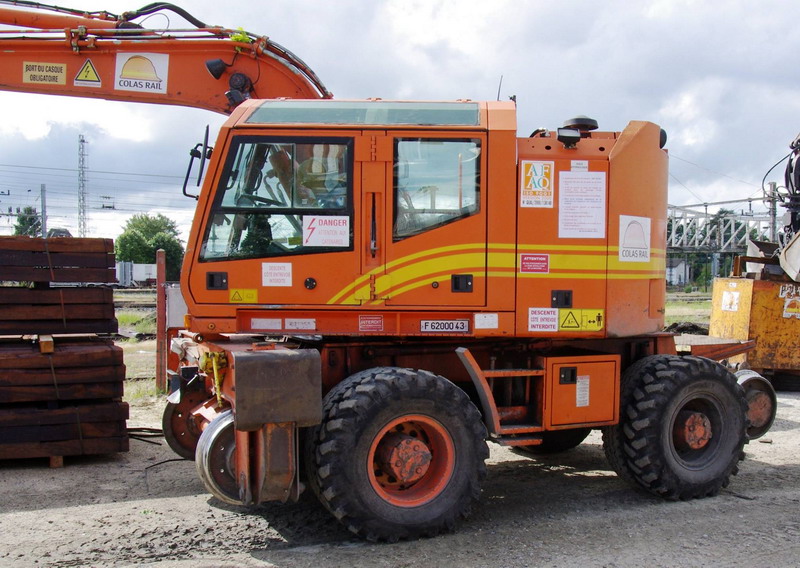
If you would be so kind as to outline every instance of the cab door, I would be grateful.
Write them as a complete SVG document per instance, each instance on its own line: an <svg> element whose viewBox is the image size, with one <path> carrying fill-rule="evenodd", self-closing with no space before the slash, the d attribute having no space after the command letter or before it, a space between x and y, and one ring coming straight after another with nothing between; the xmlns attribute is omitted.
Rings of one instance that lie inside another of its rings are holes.
<svg viewBox="0 0 800 568"><path fill-rule="evenodd" d="M484 306L486 302L487 253L486 198L486 139L483 133L396 131L389 133L384 144L391 149L392 161L386 172L382 239L384 244L385 263L383 273L376 283L374 295L388 306L437 308Z"/></svg>

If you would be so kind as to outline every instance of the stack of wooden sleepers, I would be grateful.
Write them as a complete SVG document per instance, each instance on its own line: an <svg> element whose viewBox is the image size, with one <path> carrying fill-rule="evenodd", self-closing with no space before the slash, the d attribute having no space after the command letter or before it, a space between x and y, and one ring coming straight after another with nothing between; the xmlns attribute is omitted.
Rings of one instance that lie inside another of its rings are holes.
<svg viewBox="0 0 800 568"><path fill-rule="evenodd" d="M103 454L128 450L127 421L128 405L121 401L125 371L121 350L106 334L117 332L112 290L101 286L115 282L113 243L111 239L0 237L0 393L0 459L50 457L52 465L61 465L64 456Z"/></svg>

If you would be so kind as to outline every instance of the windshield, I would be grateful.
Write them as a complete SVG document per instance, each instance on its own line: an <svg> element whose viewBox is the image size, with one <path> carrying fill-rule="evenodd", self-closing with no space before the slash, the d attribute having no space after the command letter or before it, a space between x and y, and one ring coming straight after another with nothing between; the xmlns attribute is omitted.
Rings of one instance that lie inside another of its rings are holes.
<svg viewBox="0 0 800 568"><path fill-rule="evenodd" d="M200 257L204 260L262 257L336 249L344 250L352 246L350 207L352 158L350 140L311 140L244 137L234 144L218 188L210 223L206 230Z"/></svg>

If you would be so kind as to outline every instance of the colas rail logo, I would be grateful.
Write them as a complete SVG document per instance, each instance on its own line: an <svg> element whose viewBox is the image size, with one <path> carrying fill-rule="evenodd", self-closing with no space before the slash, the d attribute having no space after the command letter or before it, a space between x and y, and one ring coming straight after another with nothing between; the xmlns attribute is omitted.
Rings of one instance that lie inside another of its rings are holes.
<svg viewBox="0 0 800 568"><path fill-rule="evenodd" d="M129 54L118 54L116 64L115 89L128 91L167 93L167 80L169 65L169 56L165 54Z"/></svg>

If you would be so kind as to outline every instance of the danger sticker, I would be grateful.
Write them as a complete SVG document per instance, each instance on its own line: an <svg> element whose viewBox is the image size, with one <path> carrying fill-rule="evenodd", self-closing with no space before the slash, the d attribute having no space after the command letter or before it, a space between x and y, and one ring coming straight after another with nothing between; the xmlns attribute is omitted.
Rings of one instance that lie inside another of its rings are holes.
<svg viewBox="0 0 800 568"><path fill-rule="evenodd" d="M554 162L532 161L523 160L521 163L520 207L543 208L552 208L554 204Z"/></svg>
<svg viewBox="0 0 800 568"><path fill-rule="evenodd" d="M350 247L350 220L348 216L303 216L303 246L336 247Z"/></svg>
<svg viewBox="0 0 800 568"><path fill-rule="evenodd" d="M549 254L520 254L520 261L519 265L521 273L549 273Z"/></svg>
<svg viewBox="0 0 800 568"><path fill-rule="evenodd" d="M557 332L559 327L559 310L552 308L529 308L528 313L528 331L535 332Z"/></svg>
<svg viewBox="0 0 800 568"><path fill-rule="evenodd" d="M23 62L23 83L36 84L66 85L66 64L61 63Z"/></svg>
<svg viewBox="0 0 800 568"><path fill-rule="evenodd" d="M262 286L267 287L292 287L292 263L262 263Z"/></svg>

